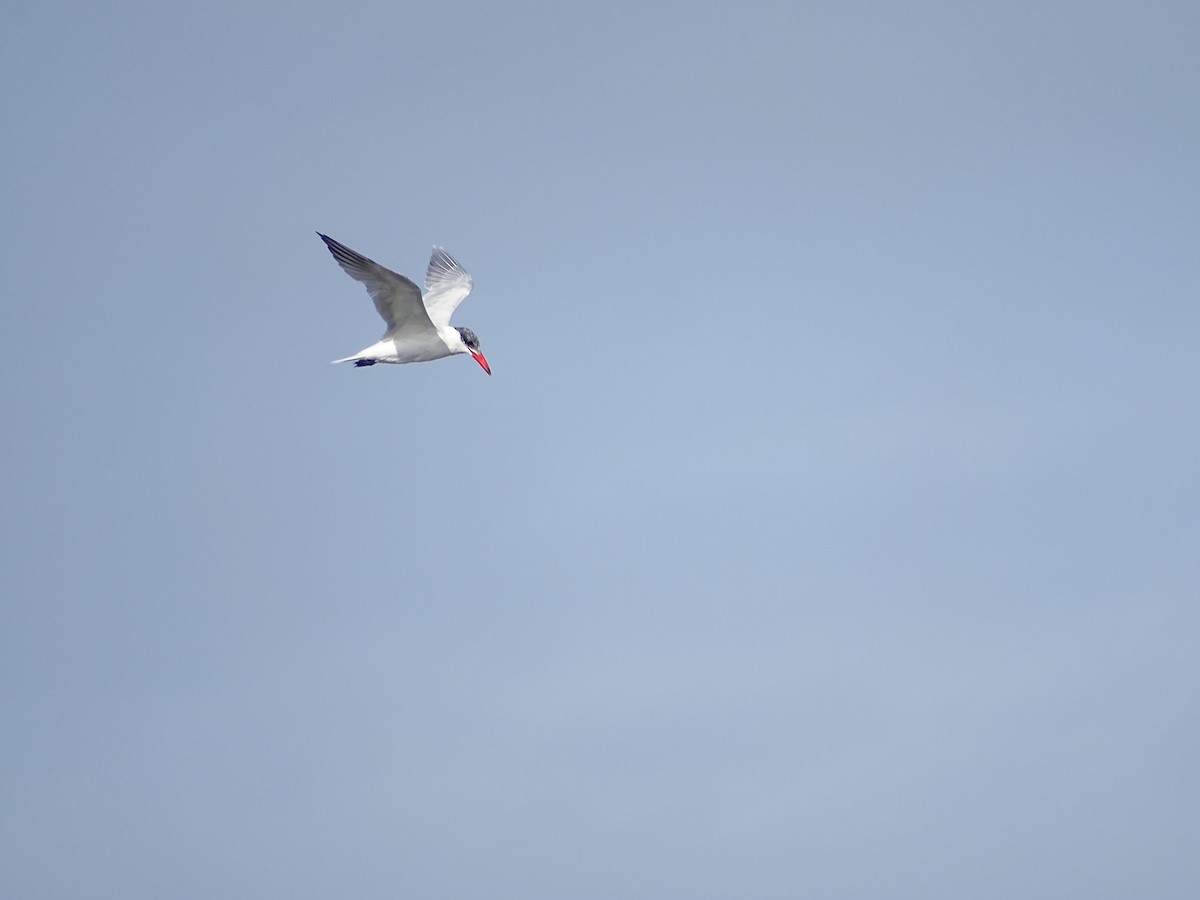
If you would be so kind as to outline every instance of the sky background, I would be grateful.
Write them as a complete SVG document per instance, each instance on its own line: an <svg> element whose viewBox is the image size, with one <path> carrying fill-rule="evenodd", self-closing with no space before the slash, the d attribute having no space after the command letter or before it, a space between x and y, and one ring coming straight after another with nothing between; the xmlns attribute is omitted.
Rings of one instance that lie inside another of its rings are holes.
<svg viewBox="0 0 1200 900"><path fill-rule="evenodd" d="M1 560L0 894L14 898L1036 898L1195 898L1200 886L1200 56L1200 7L1193 2L607 3L59 3L7 4L0 25ZM410 367L330 367L382 332L368 296L335 265L314 230L414 277L440 242L473 273L476 289L454 320L479 334L493 378L464 356Z"/></svg>

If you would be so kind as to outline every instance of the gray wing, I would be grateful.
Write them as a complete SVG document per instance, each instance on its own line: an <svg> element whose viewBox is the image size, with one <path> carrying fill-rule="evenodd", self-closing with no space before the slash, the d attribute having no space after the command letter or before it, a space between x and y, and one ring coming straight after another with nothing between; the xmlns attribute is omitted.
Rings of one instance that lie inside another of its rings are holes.
<svg viewBox="0 0 1200 900"><path fill-rule="evenodd" d="M471 292L473 285L473 279L452 256L441 247L434 246L426 274L424 304L431 320L437 325L448 325L451 317L457 307Z"/></svg>
<svg viewBox="0 0 1200 900"><path fill-rule="evenodd" d="M427 312L418 286L408 278L390 270L323 234L318 233L342 269L351 277L364 284L379 314L388 326L384 337L390 336L403 329L433 329L433 324Z"/></svg>

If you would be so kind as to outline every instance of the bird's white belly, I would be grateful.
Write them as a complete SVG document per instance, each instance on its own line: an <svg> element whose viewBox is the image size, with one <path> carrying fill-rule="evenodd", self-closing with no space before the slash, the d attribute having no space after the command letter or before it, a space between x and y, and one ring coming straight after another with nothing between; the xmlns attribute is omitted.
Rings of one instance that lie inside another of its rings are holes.
<svg viewBox="0 0 1200 900"><path fill-rule="evenodd" d="M452 351L447 347L445 342L434 332L415 340L411 338L399 340L389 338L380 341L356 355L360 358L372 359L377 362L399 364L434 360L452 355Z"/></svg>

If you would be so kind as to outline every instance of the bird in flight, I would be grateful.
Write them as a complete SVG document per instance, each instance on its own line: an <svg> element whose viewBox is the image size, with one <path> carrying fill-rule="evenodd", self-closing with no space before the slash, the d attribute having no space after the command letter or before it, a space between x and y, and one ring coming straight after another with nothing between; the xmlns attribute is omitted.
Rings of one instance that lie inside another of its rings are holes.
<svg viewBox="0 0 1200 900"><path fill-rule="evenodd" d="M449 321L455 309L469 294L473 286L472 277L442 247L434 246L427 270L424 294L413 281L384 267L318 231L336 261L349 276L364 284L386 326L386 331L380 340L355 354L333 362L353 362L356 367L385 363L397 364L427 361L467 352L490 375L490 366L481 351L478 339L469 328L450 326Z"/></svg>

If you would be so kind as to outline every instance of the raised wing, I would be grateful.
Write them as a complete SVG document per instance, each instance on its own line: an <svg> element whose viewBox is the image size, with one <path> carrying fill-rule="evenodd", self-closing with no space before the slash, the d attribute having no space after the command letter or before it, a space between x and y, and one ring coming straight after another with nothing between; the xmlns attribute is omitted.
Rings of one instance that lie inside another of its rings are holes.
<svg viewBox="0 0 1200 900"><path fill-rule="evenodd" d="M438 326L447 325L455 309L471 292L473 285L472 278L452 256L439 246L434 246L426 274L424 304L430 318Z"/></svg>
<svg viewBox="0 0 1200 900"><path fill-rule="evenodd" d="M432 329L432 324L418 286L408 278L386 268L323 234L318 233L342 269L351 277L364 284L387 328L384 336L389 337L402 330L421 329Z"/></svg>

